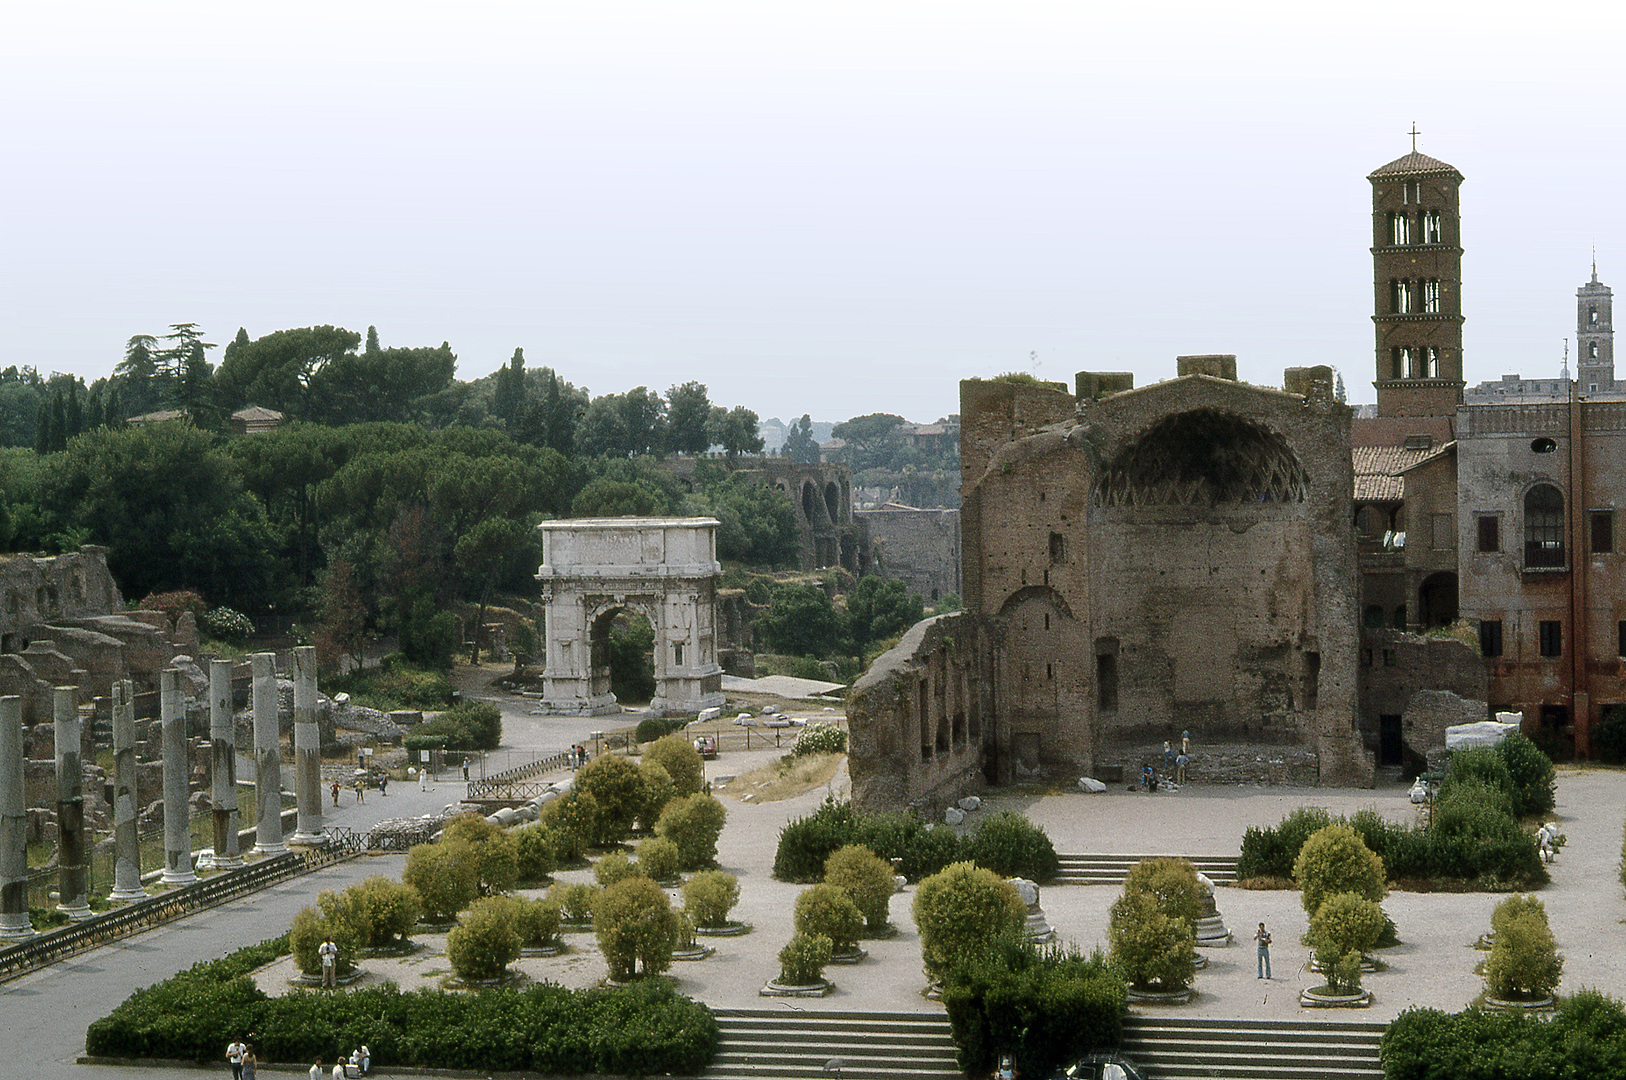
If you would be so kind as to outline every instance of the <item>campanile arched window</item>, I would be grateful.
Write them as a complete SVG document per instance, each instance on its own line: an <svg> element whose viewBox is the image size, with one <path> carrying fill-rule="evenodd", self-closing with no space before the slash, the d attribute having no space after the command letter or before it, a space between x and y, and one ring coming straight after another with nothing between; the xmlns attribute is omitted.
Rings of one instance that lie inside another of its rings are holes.
<svg viewBox="0 0 1626 1080"><path fill-rule="evenodd" d="M1564 498L1557 488L1548 484L1539 484L1529 489L1524 498L1524 511L1525 567L1552 568L1566 566L1564 546Z"/></svg>

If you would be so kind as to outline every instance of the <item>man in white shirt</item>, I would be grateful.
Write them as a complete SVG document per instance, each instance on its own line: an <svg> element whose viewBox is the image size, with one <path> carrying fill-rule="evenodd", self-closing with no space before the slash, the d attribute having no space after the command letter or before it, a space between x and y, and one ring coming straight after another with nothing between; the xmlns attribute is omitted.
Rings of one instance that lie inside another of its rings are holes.
<svg viewBox="0 0 1626 1080"><path fill-rule="evenodd" d="M336 959L339 951L330 934L318 949L322 967L322 987L328 989L336 989Z"/></svg>
<svg viewBox="0 0 1626 1080"><path fill-rule="evenodd" d="M227 1049L227 1056L232 1070L233 1080L242 1080L244 1057L247 1051L246 1045L239 1039L232 1042Z"/></svg>

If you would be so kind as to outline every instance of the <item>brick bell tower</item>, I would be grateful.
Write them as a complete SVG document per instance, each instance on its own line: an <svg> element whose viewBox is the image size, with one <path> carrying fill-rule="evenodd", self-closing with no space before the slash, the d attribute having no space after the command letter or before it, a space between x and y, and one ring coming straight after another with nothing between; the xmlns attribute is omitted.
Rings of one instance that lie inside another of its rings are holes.
<svg viewBox="0 0 1626 1080"><path fill-rule="evenodd" d="M1464 177L1455 167L1416 151L1414 130L1412 152L1372 172L1374 295L1377 406L1380 417L1453 416L1463 397L1460 266L1459 189Z"/></svg>

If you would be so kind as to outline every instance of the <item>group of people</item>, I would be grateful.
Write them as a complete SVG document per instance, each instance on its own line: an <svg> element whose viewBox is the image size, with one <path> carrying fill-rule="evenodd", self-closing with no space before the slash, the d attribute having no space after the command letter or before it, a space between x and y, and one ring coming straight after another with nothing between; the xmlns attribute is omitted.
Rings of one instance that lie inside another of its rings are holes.
<svg viewBox="0 0 1626 1080"><path fill-rule="evenodd" d="M330 1074L325 1073L323 1059L319 1056L309 1070L309 1080L324 1080L324 1076L330 1076L331 1080L347 1080L347 1078L363 1077L370 1074L370 1049L365 1045L361 1045L347 1058L341 1054L333 1066Z"/></svg>
<svg viewBox="0 0 1626 1080"><path fill-rule="evenodd" d="M365 780L357 777L353 785L357 803L364 803ZM341 788L340 781L334 780L331 784L332 803L334 807L339 807L339 795ZM380 777L380 795L384 794L387 781L387 777Z"/></svg>
<svg viewBox="0 0 1626 1080"><path fill-rule="evenodd" d="M233 1080L255 1080L257 1059L250 1045L240 1038L227 1045L227 1058L232 1070Z"/></svg>
<svg viewBox="0 0 1626 1080"><path fill-rule="evenodd" d="M586 764L588 760L588 754L583 745L579 744L574 744L568 752L572 771L578 770Z"/></svg>
<svg viewBox="0 0 1626 1080"><path fill-rule="evenodd" d="M1158 773L1151 763L1144 764L1141 776L1141 784L1144 790L1155 793L1161 783L1167 785L1172 776L1174 785L1183 785L1186 781L1186 769L1190 762L1190 731L1182 731L1181 746L1177 753L1173 748L1170 740L1165 740L1163 746L1163 772L1161 782Z"/></svg>

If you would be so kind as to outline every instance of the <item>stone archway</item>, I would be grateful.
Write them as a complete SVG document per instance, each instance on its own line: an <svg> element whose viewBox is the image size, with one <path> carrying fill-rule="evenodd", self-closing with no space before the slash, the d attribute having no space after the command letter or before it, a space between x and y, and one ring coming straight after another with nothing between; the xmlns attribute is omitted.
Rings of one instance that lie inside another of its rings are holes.
<svg viewBox="0 0 1626 1080"><path fill-rule="evenodd" d="M603 715L621 711L609 687L608 624L623 609L645 615L655 632L654 655L656 690L649 711L668 715L695 712L724 704L716 645L716 583L721 569L716 557L715 519L611 518L544 522L537 527L543 538L543 562L536 576L541 583L546 641L543 710L561 715Z"/></svg>

